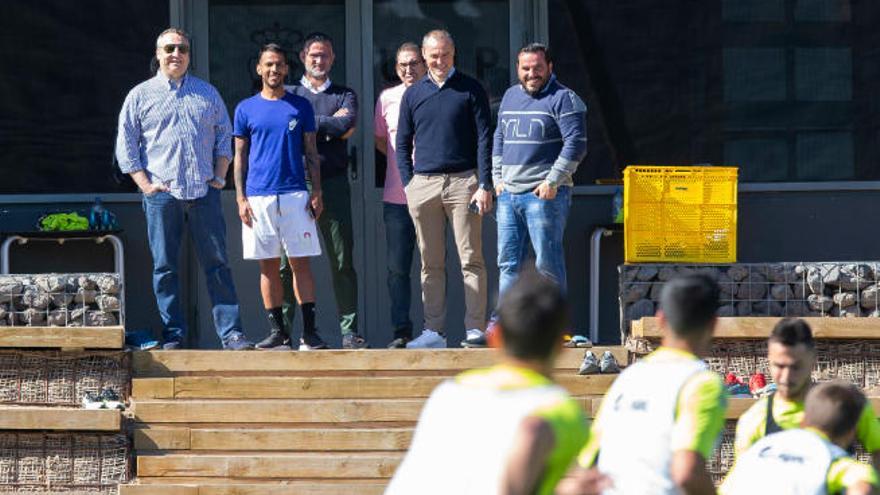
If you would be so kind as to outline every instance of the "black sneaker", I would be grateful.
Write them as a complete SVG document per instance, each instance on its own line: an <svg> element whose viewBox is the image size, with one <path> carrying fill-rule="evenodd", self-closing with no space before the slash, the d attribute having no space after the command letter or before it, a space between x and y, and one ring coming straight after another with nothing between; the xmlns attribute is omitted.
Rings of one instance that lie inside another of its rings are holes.
<svg viewBox="0 0 880 495"><path fill-rule="evenodd" d="M387 349L405 349L407 344L411 339L404 337L397 337L388 344Z"/></svg>
<svg viewBox="0 0 880 495"><path fill-rule="evenodd" d="M224 349L227 350L239 351L242 350L251 350L254 348L254 344L249 341L241 334L234 334L224 342Z"/></svg>
<svg viewBox="0 0 880 495"><path fill-rule="evenodd" d="M364 349L369 347L369 343L361 336L355 332L351 332L342 336L342 349Z"/></svg>
<svg viewBox="0 0 880 495"><path fill-rule="evenodd" d="M300 340L299 351L308 351L315 350L328 349L328 346L321 338L318 333L304 333L302 338Z"/></svg>
<svg viewBox="0 0 880 495"><path fill-rule="evenodd" d="M290 349L290 339L288 335L280 331L272 330L268 336L254 346L258 349Z"/></svg>

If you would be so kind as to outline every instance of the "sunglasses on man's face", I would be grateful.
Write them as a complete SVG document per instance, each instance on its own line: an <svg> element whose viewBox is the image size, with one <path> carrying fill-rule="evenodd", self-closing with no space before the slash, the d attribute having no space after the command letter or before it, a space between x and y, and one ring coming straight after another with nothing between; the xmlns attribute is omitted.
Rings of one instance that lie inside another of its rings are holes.
<svg viewBox="0 0 880 495"><path fill-rule="evenodd" d="M189 45L183 44L167 44L161 47L163 51L167 54L171 54L177 49L180 54L188 54L190 49Z"/></svg>

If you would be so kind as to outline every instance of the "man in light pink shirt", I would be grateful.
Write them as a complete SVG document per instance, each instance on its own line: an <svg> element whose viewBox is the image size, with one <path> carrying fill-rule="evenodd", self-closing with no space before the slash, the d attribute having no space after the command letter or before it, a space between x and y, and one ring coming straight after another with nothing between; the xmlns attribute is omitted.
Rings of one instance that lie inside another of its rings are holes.
<svg viewBox="0 0 880 495"><path fill-rule="evenodd" d="M376 148L386 156L387 165L383 196L384 218L386 229L387 266L388 270L387 283L391 299L391 318L394 329L394 340L389 344L388 348L405 348L412 337L412 323L409 316L411 297L410 273L416 239L414 226L407 207L407 202L395 157L395 145L400 102L406 88L425 76L427 70L418 45L408 42L400 46L396 55L396 71L403 84L384 90L380 95L375 108L374 129Z"/></svg>

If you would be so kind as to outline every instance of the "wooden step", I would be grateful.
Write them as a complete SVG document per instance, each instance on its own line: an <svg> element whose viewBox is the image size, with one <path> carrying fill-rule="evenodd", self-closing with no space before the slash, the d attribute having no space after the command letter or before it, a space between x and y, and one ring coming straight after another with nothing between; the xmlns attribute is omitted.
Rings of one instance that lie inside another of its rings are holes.
<svg viewBox="0 0 880 495"><path fill-rule="evenodd" d="M253 377L242 376L228 377L200 376L182 376L171 378L135 378L132 382L132 397L139 399L321 399L349 398L353 399L410 398L427 398L433 389L448 377L442 376L350 377L273 377L269 376ZM570 371L553 378L573 395L601 395L605 393L617 375L599 375L579 376Z"/></svg>
<svg viewBox="0 0 880 495"><path fill-rule="evenodd" d="M752 398L729 398L726 414L726 419L737 419L751 407L757 400ZM599 410L603 398L593 398L591 401L590 417L595 417ZM880 397L868 397L875 411L880 415Z"/></svg>
<svg viewBox="0 0 880 495"><path fill-rule="evenodd" d="M381 452L377 453L285 453L234 455L190 454L143 455L137 457L137 472L139 477L158 477L175 476L198 477L225 477L241 479L255 478L262 479L316 479L377 478L386 479L391 477L405 453L399 452Z"/></svg>
<svg viewBox="0 0 880 495"><path fill-rule="evenodd" d="M492 365L497 361L497 349L431 349L427 350L331 350L316 352L260 352L258 359L253 351L141 351L133 353L133 372L135 377L167 377L185 374L249 373L254 374L306 373L351 371L364 372L393 371L442 371L446 373L467 369ZM569 370L577 369L582 361L585 349L574 349L566 348L561 351L556 364L557 369ZM622 346L592 348L593 352L599 355L607 350L613 352L617 360L622 364L627 362L627 352Z"/></svg>
<svg viewBox="0 0 880 495"><path fill-rule="evenodd" d="M36 326L30 327L0 327L0 348L54 348L91 349L122 349L124 344L124 328L120 326L94 327L50 327Z"/></svg>
<svg viewBox="0 0 880 495"><path fill-rule="evenodd" d="M880 318L846 318L824 317L807 317L801 318L810 325L814 337L820 339L880 339ZM717 339L764 339L768 338L774 326L782 318L774 317L720 317L713 336ZM655 317L645 317L632 322L631 329L632 336L638 338L657 339L662 338L658 322Z"/></svg>
<svg viewBox="0 0 880 495"><path fill-rule="evenodd" d="M263 400L145 400L132 402L132 409L136 421L153 425L179 423L253 424L348 423L407 423L417 421L425 399L312 399L268 399ZM576 398L587 412L591 410L591 398Z"/></svg>
<svg viewBox="0 0 880 495"><path fill-rule="evenodd" d="M177 482L168 482L166 478L138 478L138 484L119 485L119 495L306 495L381 495L385 489L388 480L345 480L341 482L337 480L282 481L267 481L260 483L253 481L247 482L231 479L188 479Z"/></svg>
<svg viewBox="0 0 880 495"><path fill-rule="evenodd" d="M154 450L243 451L355 451L406 450L409 446L413 432L413 428L224 428L205 428L184 426L134 429L134 448L139 451Z"/></svg>
<svg viewBox="0 0 880 495"><path fill-rule="evenodd" d="M91 410L68 408L57 408L22 406L0 407L0 430L51 430L74 431L119 431L121 424L121 415L119 410L107 409Z"/></svg>

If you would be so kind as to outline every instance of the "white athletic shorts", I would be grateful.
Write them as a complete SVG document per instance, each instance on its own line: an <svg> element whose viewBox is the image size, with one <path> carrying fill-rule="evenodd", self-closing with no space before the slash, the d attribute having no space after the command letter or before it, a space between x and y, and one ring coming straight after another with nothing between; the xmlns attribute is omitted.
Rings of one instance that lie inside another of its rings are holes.
<svg viewBox="0 0 880 495"><path fill-rule="evenodd" d="M309 193L304 191L268 196L251 196L247 198L253 212L252 227L242 224L243 258L248 259L265 259L280 258L282 246L288 257L300 257L319 256L321 252L316 223L306 206L309 200Z"/></svg>

